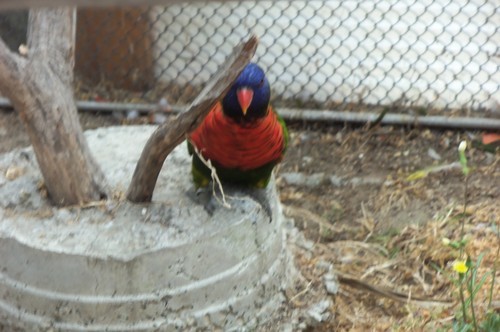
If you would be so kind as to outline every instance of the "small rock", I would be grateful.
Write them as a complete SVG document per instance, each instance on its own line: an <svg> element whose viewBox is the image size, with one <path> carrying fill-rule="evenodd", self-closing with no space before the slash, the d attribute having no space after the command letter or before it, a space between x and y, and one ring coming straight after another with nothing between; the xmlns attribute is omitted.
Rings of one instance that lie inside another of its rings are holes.
<svg viewBox="0 0 500 332"><path fill-rule="evenodd" d="M304 249L311 251L314 247L314 242L305 238L303 233L299 231L293 239L293 242L298 246Z"/></svg>
<svg viewBox="0 0 500 332"><path fill-rule="evenodd" d="M435 160L439 160L443 159L441 157L434 149L430 148L429 148L427 152L429 156L430 157Z"/></svg>
<svg viewBox="0 0 500 332"><path fill-rule="evenodd" d="M485 152L485 159L484 161L486 165L492 165L495 161L496 159L494 154L493 153Z"/></svg>
<svg viewBox="0 0 500 332"><path fill-rule="evenodd" d="M444 137L441 142L441 144L445 149L449 148L449 147L451 143L449 138L448 137Z"/></svg>
<svg viewBox="0 0 500 332"><path fill-rule="evenodd" d="M304 241L299 242L301 243L297 243L299 246L307 250L312 251L314 247L314 242L309 240L305 240L305 238Z"/></svg>
<svg viewBox="0 0 500 332"><path fill-rule="evenodd" d="M353 177L350 181L353 186L364 185L379 185L383 184L384 180L384 179L376 177L370 176L366 176L368 177Z"/></svg>
<svg viewBox="0 0 500 332"><path fill-rule="evenodd" d="M323 280L325 285L325 287L328 293L329 294L333 295L337 294L339 289L339 285L335 275L332 273L328 273L323 276Z"/></svg>
<svg viewBox="0 0 500 332"><path fill-rule="evenodd" d="M361 178L357 177L353 177L350 181L350 182L353 186L357 186L361 184Z"/></svg>
<svg viewBox="0 0 500 332"><path fill-rule="evenodd" d="M313 158L309 156L306 156L302 157L302 166L306 166L312 163L313 162Z"/></svg>
<svg viewBox="0 0 500 332"><path fill-rule="evenodd" d="M331 184L336 187L340 187L344 185L344 179L338 176L334 175L332 177L331 175L329 179Z"/></svg>
<svg viewBox="0 0 500 332"><path fill-rule="evenodd" d="M310 134L306 132L303 132L298 135L298 139L300 140L300 143L304 143L310 141L312 139L311 134Z"/></svg>
<svg viewBox="0 0 500 332"><path fill-rule="evenodd" d="M325 174L323 173L316 173L306 177L306 181L305 185L312 188L320 186L325 180Z"/></svg>
<svg viewBox="0 0 500 332"><path fill-rule="evenodd" d="M309 175L305 175L304 173L294 172L290 172L288 173L284 173L280 175L285 181L288 185L306 186L312 188L320 186L326 179L325 173L316 173Z"/></svg>
<svg viewBox="0 0 500 332"><path fill-rule="evenodd" d="M383 182L383 186L388 187L393 186L396 182L396 181L389 179L388 179Z"/></svg>
<svg viewBox="0 0 500 332"><path fill-rule="evenodd" d="M316 268L321 269L319 270L329 271L333 268L332 264L329 262L324 260L320 260L316 262Z"/></svg>
<svg viewBox="0 0 500 332"><path fill-rule="evenodd" d="M368 176L364 178L363 179L363 183L367 185L381 185L384 183L385 179L386 178L382 178L373 176Z"/></svg>
<svg viewBox="0 0 500 332"><path fill-rule="evenodd" d="M168 119L167 115L166 115L162 113L152 113L149 119L149 123L154 124L160 124L164 123Z"/></svg>
<svg viewBox="0 0 500 332"><path fill-rule="evenodd" d="M158 103L158 105L162 111L168 112L166 111L171 111L171 107L167 99L165 98L161 98Z"/></svg>
<svg viewBox="0 0 500 332"><path fill-rule="evenodd" d="M294 332L294 328L293 324L289 323L284 323L281 327L281 331L284 332Z"/></svg>
<svg viewBox="0 0 500 332"><path fill-rule="evenodd" d="M9 166L5 174L6 180L7 178L10 182L11 181L17 178L23 174L24 172L24 171L21 167L15 166Z"/></svg>
<svg viewBox="0 0 500 332"><path fill-rule="evenodd" d="M330 317L330 313L328 310L332 304L330 299L324 300L317 303L313 305L308 309L307 314L310 318L312 318L314 322L319 323L323 322L329 319Z"/></svg>
<svg viewBox="0 0 500 332"><path fill-rule="evenodd" d="M23 56L27 56L29 52L29 50L27 46L28 45L22 44L18 47L18 50L19 54Z"/></svg>
<svg viewBox="0 0 500 332"><path fill-rule="evenodd" d="M348 254L349 255L345 255L341 257L340 256L340 261L344 264L350 264L354 261L355 261L354 257L353 256Z"/></svg>
<svg viewBox="0 0 500 332"><path fill-rule="evenodd" d="M130 120L137 119L140 115L139 111L137 110L131 110L127 112L126 119Z"/></svg>
<svg viewBox="0 0 500 332"><path fill-rule="evenodd" d="M339 288L339 284L335 281L325 281L325 287L326 289L328 294L335 295L338 293Z"/></svg>
<svg viewBox="0 0 500 332"><path fill-rule="evenodd" d="M290 172L288 173L283 173L281 174L281 178L284 179L285 182L290 185L300 185L304 183L305 181L305 175L302 173L294 172Z"/></svg>
<svg viewBox="0 0 500 332"><path fill-rule="evenodd" d="M343 136L341 132L340 131L336 133L335 138L336 142L340 144L343 142Z"/></svg>
<svg viewBox="0 0 500 332"><path fill-rule="evenodd" d="M303 331L303 330L307 329L307 324L304 322L299 322L296 326L296 327L299 331Z"/></svg>

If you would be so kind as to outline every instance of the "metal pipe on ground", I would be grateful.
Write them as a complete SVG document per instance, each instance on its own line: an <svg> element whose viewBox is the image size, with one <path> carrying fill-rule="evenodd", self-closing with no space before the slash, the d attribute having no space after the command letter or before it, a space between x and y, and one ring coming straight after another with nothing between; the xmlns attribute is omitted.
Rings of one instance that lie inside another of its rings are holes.
<svg viewBox="0 0 500 332"><path fill-rule="evenodd" d="M383 125L403 125L408 126L442 128L465 129L500 130L500 119L468 117L425 116L414 116L405 114L387 113L379 123ZM358 113L356 112L313 110L279 109L279 114L284 118L290 120L326 122L331 123L355 123L359 124L372 123L377 120L380 114L369 112Z"/></svg>
<svg viewBox="0 0 500 332"><path fill-rule="evenodd" d="M465 129L496 130L500 130L500 119L488 118L466 117L426 116L415 116L403 114L387 113L379 123L383 125L397 125L438 128ZM371 123L377 120L380 114L369 112L361 112L363 113L340 111L318 110L303 110L295 109L281 108L277 111L285 120L315 122L334 123L353 123L358 124ZM108 102L77 101L77 106L80 111L99 111L104 112L125 111L154 112L166 107L156 104L139 104ZM0 98L0 107L12 107L9 100L5 98ZM170 108L173 113L178 113L183 111L184 107L172 106Z"/></svg>

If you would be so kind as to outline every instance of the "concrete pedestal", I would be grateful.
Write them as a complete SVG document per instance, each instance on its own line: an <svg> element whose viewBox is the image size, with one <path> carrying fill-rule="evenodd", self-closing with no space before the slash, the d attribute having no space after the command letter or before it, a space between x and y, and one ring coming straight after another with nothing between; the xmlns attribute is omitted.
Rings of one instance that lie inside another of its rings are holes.
<svg viewBox="0 0 500 332"><path fill-rule="evenodd" d="M48 205L39 188L41 176L31 149L16 150L0 156L0 320L5 326L18 327L23 330L106 331L194 330L199 328L233 330L253 329L272 319L282 300L280 290L285 286L288 261L281 225L283 217L273 182L266 191L272 216L257 201L235 189L227 188L231 210L212 201L213 212L195 195L190 176L190 158L183 143L166 160L151 204L138 205L127 202L123 197L143 146L154 129L150 126L103 128L86 133L92 151L101 166L116 197L101 205L58 209Z"/></svg>

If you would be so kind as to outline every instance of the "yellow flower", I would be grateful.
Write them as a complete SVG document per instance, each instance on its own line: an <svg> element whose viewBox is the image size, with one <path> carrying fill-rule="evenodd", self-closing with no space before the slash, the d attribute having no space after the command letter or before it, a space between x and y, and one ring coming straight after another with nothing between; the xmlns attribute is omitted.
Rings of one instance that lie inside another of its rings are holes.
<svg viewBox="0 0 500 332"><path fill-rule="evenodd" d="M465 274L468 270L468 268L466 264L466 261L460 260L455 260L452 267L457 273L461 274Z"/></svg>

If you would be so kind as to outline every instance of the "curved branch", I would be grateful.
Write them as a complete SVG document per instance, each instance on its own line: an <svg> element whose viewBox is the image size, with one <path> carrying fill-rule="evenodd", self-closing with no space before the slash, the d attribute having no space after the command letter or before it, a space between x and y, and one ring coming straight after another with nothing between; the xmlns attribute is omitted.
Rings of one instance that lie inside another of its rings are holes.
<svg viewBox="0 0 500 332"><path fill-rule="evenodd" d="M254 54L259 40L253 35L247 42L239 45L234 49L232 54L225 62L225 63L211 79L207 85L189 107L187 112L179 114L176 118L161 125L152 135L147 142L142 153L135 169L131 183L128 190L127 197L131 202L150 202L152 198L153 193L159 173L165 160L168 155L174 148L185 140L187 134L193 131L203 120L210 110L221 97L225 94L244 68L250 61Z"/></svg>

